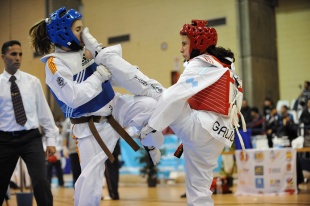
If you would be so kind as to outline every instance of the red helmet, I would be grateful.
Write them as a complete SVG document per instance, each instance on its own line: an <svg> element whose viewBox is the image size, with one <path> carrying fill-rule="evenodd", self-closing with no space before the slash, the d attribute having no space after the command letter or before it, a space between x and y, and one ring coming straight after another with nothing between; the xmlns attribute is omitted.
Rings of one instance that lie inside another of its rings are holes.
<svg viewBox="0 0 310 206"><path fill-rule="evenodd" d="M192 57L192 54L193 50L198 50L200 54L204 53L208 48L209 46L214 45L214 47L217 43L218 38L216 30L213 28L206 27L208 22L205 20L192 20L192 24L184 24L184 25L180 32L181 35L186 35L189 37L190 41L190 53Z"/></svg>

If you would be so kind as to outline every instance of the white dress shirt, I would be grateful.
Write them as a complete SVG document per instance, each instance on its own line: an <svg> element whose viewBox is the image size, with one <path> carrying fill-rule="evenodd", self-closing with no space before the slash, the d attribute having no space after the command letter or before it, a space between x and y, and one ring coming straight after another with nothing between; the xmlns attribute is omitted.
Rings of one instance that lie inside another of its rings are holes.
<svg viewBox="0 0 310 206"><path fill-rule="evenodd" d="M47 102L39 79L36 77L27 73L18 70L14 75L16 78L16 84L18 85L22 98L27 118L27 123L23 126L19 125L16 121L13 108L10 89L11 83L9 80L11 76L9 73L4 70L4 71L0 76L0 130L7 132L35 129L41 126L45 135L47 138L47 146L55 146L55 139L59 132L58 128L55 124L51 111Z"/></svg>

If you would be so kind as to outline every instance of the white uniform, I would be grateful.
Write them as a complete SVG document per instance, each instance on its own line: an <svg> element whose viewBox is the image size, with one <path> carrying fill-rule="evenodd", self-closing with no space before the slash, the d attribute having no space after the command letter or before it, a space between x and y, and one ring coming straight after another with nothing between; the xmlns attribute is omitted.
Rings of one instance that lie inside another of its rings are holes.
<svg viewBox="0 0 310 206"><path fill-rule="evenodd" d="M133 126L140 128L147 123L150 115L154 108L156 101L150 97L115 94L109 102L103 102L111 97L105 97L104 84L93 73L97 66L93 60L87 61L83 56L84 51L74 52L65 52L56 47L56 52L43 57L41 61L46 62L46 82L59 104L66 117L70 117L77 118L90 115L105 116L112 114L122 127ZM91 133L87 123L83 123L74 125L73 133L78 139L78 145L80 156L80 161L82 172L75 185L74 206L99 206L102 194L102 179L104 175L105 163L107 157ZM98 123L94 123L102 139L112 153L119 136L104 118Z"/></svg>
<svg viewBox="0 0 310 206"><path fill-rule="evenodd" d="M177 83L164 91L156 106L156 107L149 121L149 126L159 131L165 128L169 125L180 139L181 138L183 143L186 175L186 192L188 205L193 206L204 206L213 205L213 201L211 197L212 193L209 189L211 186L213 178L213 171L217 164L217 160L225 145L229 147L232 145L234 138L233 128L230 117L226 115L221 115L215 112L192 109L186 101L191 97L204 89L209 87L217 82L230 68L225 68L209 55L210 63L200 56L189 61L183 73ZM224 91L217 89L213 95Z"/></svg>
<svg viewBox="0 0 310 206"><path fill-rule="evenodd" d="M149 78L145 75L136 67L126 61L122 57L122 49L120 44L108 47L107 47L99 52L95 59L95 63L104 65L111 71L112 75L111 80L115 85L123 87L132 93L136 95L143 96L147 96L157 100L159 99L164 89L164 88L160 83L153 79ZM163 136L161 132L163 130L159 130L154 134L152 133L142 140L142 144L145 146L154 146L158 148L163 144L164 140Z"/></svg>
<svg viewBox="0 0 310 206"><path fill-rule="evenodd" d="M187 101L191 97L214 84L228 71L231 72L228 67L224 67L211 56L200 56L191 60L186 66L185 70L176 84L163 91L160 96L153 95L155 99L159 99L148 123L150 126L158 131L164 130L167 126L171 127L178 137L182 139L184 149L184 153L186 174L186 192L188 205L193 206L202 205L204 206L213 205L213 201L211 197L212 193L210 190L213 178L213 171L217 164L217 160L225 145L230 147L234 139L234 134L232 122L229 115L231 107L224 106L227 110L221 114L217 113L213 111L195 110L191 108ZM100 52L96 58L96 62L106 65L110 70L113 77L117 77L118 81L125 81L124 87L128 86L130 82L134 83L132 76L126 74L128 67L126 61L111 52L104 51ZM216 93L225 92L226 96L231 94L226 88L222 91L216 89Z"/></svg>
<svg viewBox="0 0 310 206"><path fill-rule="evenodd" d="M108 47L107 47L100 51L98 55L96 56L95 61L98 64L102 64L106 66L112 73L111 82L115 82L119 86L123 87L132 93L136 95L142 95L154 98L155 99L159 99L164 88L160 83L155 80L149 78L145 75L136 67L126 61L122 57L122 49L120 44Z"/></svg>

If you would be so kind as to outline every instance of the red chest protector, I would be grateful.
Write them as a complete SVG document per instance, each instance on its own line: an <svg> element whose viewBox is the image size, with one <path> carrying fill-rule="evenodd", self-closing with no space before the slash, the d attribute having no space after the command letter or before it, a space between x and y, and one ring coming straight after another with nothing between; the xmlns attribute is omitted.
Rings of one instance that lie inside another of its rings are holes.
<svg viewBox="0 0 310 206"><path fill-rule="evenodd" d="M199 110L211 111L217 113L227 116L230 114L231 105L234 101L234 97L235 97L237 92L236 89L235 80L233 77L233 73L229 68L221 77L218 81L206 88L202 90L187 100L189 104L192 109ZM212 56L214 61L215 60L223 66L223 67L230 68L230 65L224 64L220 62L216 58ZM204 56L204 59L208 62L212 61L209 56ZM243 91L241 87L237 89L241 92Z"/></svg>

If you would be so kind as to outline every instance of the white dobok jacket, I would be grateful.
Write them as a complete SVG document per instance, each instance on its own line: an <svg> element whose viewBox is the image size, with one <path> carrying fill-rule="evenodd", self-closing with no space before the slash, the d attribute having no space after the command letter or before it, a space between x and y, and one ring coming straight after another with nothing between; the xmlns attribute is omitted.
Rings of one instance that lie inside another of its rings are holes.
<svg viewBox="0 0 310 206"><path fill-rule="evenodd" d="M156 108L149 121L149 125L156 130L161 131L174 122L182 112L183 108L189 106L193 109L198 110L197 115L203 127L212 134L213 137L230 147L232 145L234 138L234 133L232 121L233 116L238 115L232 111L236 96L239 91L235 83L236 80L234 74L234 70L230 69L230 65L223 65L213 56L204 54L197 57L184 64L185 68L177 83L173 85L164 91L156 106Z"/></svg>

